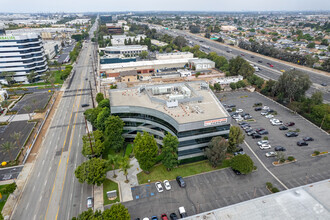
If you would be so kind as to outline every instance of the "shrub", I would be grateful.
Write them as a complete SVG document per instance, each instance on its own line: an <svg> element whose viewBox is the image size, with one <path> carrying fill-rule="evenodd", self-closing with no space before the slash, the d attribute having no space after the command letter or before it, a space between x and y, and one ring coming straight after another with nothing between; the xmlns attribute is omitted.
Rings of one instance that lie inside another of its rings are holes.
<svg viewBox="0 0 330 220"><path fill-rule="evenodd" d="M279 163L284 163L285 162L285 158L281 158L279 161L281 162Z"/></svg>
<svg viewBox="0 0 330 220"><path fill-rule="evenodd" d="M296 159L292 156L289 156L288 159L290 161L294 161Z"/></svg>
<svg viewBox="0 0 330 220"><path fill-rule="evenodd" d="M263 140L268 140L268 138L269 137L265 136L264 135Z"/></svg>
<svg viewBox="0 0 330 220"><path fill-rule="evenodd" d="M155 164L156 164L160 163L163 159L164 158L163 154L158 154L160 155L156 156L155 160Z"/></svg>
<svg viewBox="0 0 330 220"><path fill-rule="evenodd" d="M236 83L230 83L230 87L233 91L234 90L237 88Z"/></svg>
<svg viewBox="0 0 330 220"><path fill-rule="evenodd" d="M12 183L6 186L2 191L2 193L6 194L10 194L14 192L17 187L16 183L14 183L16 182Z"/></svg>
<svg viewBox="0 0 330 220"><path fill-rule="evenodd" d="M268 189L272 189L273 187L272 183L268 182L266 182L266 186Z"/></svg>
<svg viewBox="0 0 330 220"><path fill-rule="evenodd" d="M279 192L278 188L274 187L271 189L272 194L273 193L275 193Z"/></svg>
<svg viewBox="0 0 330 220"><path fill-rule="evenodd" d="M321 153L318 151L314 151L315 156L316 155L319 155Z"/></svg>

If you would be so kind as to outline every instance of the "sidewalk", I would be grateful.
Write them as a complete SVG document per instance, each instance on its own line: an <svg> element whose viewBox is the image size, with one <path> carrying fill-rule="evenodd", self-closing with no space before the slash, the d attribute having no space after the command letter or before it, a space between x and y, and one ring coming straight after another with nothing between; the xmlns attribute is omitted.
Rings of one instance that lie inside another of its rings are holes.
<svg viewBox="0 0 330 220"><path fill-rule="evenodd" d="M107 178L118 183L119 187L119 193L121 202L125 202L133 200L132 192L131 191L131 187L137 186L138 185L137 174L142 171L140 168L136 158L131 158L131 163L132 167L128 170L128 175L127 177L129 181L128 183L125 183L126 178L122 171L120 171L120 169L115 170L117 177L113 179L113 171L111 171L107 172Z"/></svg>
<svg viewBox="0 0 330 220"><path fill-rule="evenodd" d="M0 118L0 122L13 121L13 122L16 121L25 121L30 120L30 117L32 118L35 113L30 113L30 115L29 117L29 114L23 114L9 115L5 115L1 117Z"/></svg>

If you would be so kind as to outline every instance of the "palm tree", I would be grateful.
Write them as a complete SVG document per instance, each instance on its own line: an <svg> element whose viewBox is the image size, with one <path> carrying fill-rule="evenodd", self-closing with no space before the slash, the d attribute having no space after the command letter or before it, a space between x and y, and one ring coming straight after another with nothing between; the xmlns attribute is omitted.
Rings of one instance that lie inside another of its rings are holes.
<svg viewBox="0 0 330 220"><path fill-rule="evenodd" d="M119 159L118 155L113 155L109 154L108 157L108 161L111 166L112 166L113 172L113 178L116 178L117 176L115 173L115 168L119 163Z"/></svg>
<svg viewBox="0 0 330 220"><path fill-rule="evenodd" d="M15 146L15 144L11 142L8 141L2 144L1 145L1 152L7 152L9 154L10 158L9 158L11 162L12 158L11 150L12 152L12 150Z"/></svg>
<svg viewBox="0 0 330 220"><path fill-rule="evenodd" d="M11 139L12 137L15 141L16 145L20 148L21 147L20 142L20 138L22 137L22 133L20 132L15 132L9 136L11 136ZM23 158L25 156L23 152L23 148L22 146L22 150Z"/></svg>
<svg viewBox="0 0 330 220"><path fill-rule="evenodd" d="M121 160L119 166L120 164L121 171L123 171L125 176L126 176L126 181L124 182L128 183L129 181L127 177L128 173L128 169L132 167L132 165L130 163L130 159L127 157L123 157Z"/></svg>

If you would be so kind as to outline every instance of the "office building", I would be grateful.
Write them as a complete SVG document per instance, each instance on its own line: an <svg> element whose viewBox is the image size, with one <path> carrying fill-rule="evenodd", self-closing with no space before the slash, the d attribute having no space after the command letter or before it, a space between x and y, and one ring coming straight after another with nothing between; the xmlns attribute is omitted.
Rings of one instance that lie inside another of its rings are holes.
<svg viewBox="0 0 330 220"><path fill-rule="evenodd" d="M120 117L125 123L123 136L130 141L134 139L138 132L146 131L153 135L157 143L161 146L163 138L167 132L178 137L179 142L178 153L178 158L181 162L185 162L202 159L204 158L204 149L209 143L213 137L220 136L228 138L231 119L226 111L220 102L209 88L208 84L203 81L190 82L158 85L147 85L126 89L121 89L109 90L111 109L111 113ZM126 75L136 76L136 72L126 72Z"/></svg>
<svg viewBox="0 0 330 220"><path fill-rule="evenodd" d="M29 34L25 35L0 35L0 73L7 72L15 72L14 81L22 83L28 83L27 76L31 71L33 71L38 74L36 78L37 80L40 78L41 74L48 70L47 62L41 38L39 35L33 34ZM3 75L0 79L0 83L8 84L4 76Z"/></svg>
<svg viewBox="0 0 330 220"><path fill-rule="evenodd" d="M106 26L108 30L108 33L111 34L121 34L122 32L122 25L117 23L107 23Z"/></svg>
<svg viewBox="0 0 330 220"><path fill-rule="evenodd" d="M122 55L126 57L133 57L138 56L144 51L148 51L148 47L145 45L123 45L121 46L112 46L104 48L104 54L107 55Z"/></svg>

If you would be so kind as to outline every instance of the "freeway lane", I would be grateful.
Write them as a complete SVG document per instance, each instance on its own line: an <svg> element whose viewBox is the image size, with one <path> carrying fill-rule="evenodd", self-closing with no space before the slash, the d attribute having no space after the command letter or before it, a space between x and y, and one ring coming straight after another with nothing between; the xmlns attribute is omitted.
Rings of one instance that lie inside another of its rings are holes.
<svg viewBox="0 0 330 220"><path fill-rule="evenodd" d="M70 219L86 209L86 198L92 195L92 187L85 184L81 184L74 178L74 169L86 159L81 155L82 142L81 137L86 133L82 116L83 110L80 106L81 102L91 103L91 97L85 94L88 87L86 77L91 78L90 74L91 64L89 56L92 52L92 46L89 42L82 50L78 60L78 65L75 66L76 72L69 90L66 90L61 100L39 152L33 169L30 174L29 179L23 191L18 204L11 218L16 219Z"/></svg>
<svg viewBox="0 0 330 220"><path fill-rule="evenodd" d="M203 37L192 34L191 33L179 30L166 30L157 26L158 31L174 36L185 36L185 38L193 43L192 45L203 45L211 47L209 49L201 47L201 50L205 52L209 52L213 51L218 53L219 55L224 56L228 59L232 58L236 56L241 56L245 59L259 67L261 71L255 73L263 78L277 80L282 73L280 70L288 71L292 68L298 69L308 74L313 84L312 86L307 92L308 97L316 91L320 91L325 95L323 95L325 103L330 103L330 74L326 75L321 74L316 71L311 71L296 65L292 65L284 64L271 58L268 59L264 56L254 53L249 52L245 50L242 51L236 48L207 39ZM324 87L320 85L325 82L328 86ZM267 63L270 63L274 65L274 67L270 67ZM233 50L228 54L228 49ZM257 62L262 60L262 63ZM152 28L156 26L151 25Z"/></svg>

